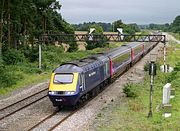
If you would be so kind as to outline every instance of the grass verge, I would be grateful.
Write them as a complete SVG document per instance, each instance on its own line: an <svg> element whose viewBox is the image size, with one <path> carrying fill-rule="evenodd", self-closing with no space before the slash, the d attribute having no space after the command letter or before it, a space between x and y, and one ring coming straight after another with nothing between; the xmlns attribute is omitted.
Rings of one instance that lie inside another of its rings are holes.
<svg viewBox="0 0 180 131"><path fill-rule="evenodd" d="M178 40L180 40L180 33L171 33L173 32L169 33L176 38Z"/></svg>

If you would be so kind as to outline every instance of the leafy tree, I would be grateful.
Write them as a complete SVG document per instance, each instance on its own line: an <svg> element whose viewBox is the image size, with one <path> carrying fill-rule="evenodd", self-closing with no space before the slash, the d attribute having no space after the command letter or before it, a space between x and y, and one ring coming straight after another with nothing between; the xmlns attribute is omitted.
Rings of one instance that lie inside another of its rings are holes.
<svg viewBox="0 0 180 131"><path fill-rule="evenodd" d="M99 22L98 23L94 22L87 22L89 23L84 22L83 24L74 24L73 27L74 27L76 31L88 31L89 28L93 25L98 25L102 27L104 31L108 31L106 32L111 31L111 23L107 23Z"/></svg>
<svg viewBox="0 0 180 131"><path fill-rule="evenodd" d="M171 31L175 33L180 33L180 15L178 16L177 16L171 25Z"/></svg>
<svg viewBox="0 0 180 131"><path fill-rule="evenodd" d="M47 30L51 30L53 32L66 33L70 34L74 33L74 30L72 26L64 20L59 12L61 6L58 0L1 0L0 3L0 58L1 60L2 45L3 47L3 56L4 54L8 49L13 48L19 50L25 50L28 45L31 51L34 47L36 43L34 41L39 38L39 37L42 33L46 33ZM77 44L75 43L69 43L71 50L77 50ZM23 52L27 52L25 51L20 51Z"/></svg>
<svg viewBox="0 0 180 131"><path fill-rule="evenodd" d="M117 28L122 28L123 29L123 33L128 34L135 34L135 33L140 31L139 26L138 28L137 24L125 24L121 21L123 20L118 20L114 22L113 21L112 27L113 25L113 30L116 31L117 31Z"/></svg>

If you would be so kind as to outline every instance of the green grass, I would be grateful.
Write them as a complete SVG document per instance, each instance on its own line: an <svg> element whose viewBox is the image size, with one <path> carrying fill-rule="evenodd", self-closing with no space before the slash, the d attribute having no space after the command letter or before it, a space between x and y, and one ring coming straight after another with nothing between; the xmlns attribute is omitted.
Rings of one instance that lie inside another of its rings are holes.
<svg viewBox="0 0 180 131"><path fill-rule="evenodd" d="M26 87L26 86L35 84L46 81L49 77L50 79L50 72L48 72L40 74L26 74L22 72L18 72L21 74L22 74L23 79L22 79L18 81L17 82L15 85L9 87L3 88L0 89L0 95L4 95L20 88Z"/></svg>
<svg viewBox="0 0 180 131"><path fill-rule="evenodd" d="M180 40L180 33L171 33L173 32L169 33L177 39Z"/></svg>
<svg viewBox="0 0 180 131"><path fill-rule="evenodd" d="M148 73L146 75L144 81L144 83L136 84L131 84L131 87L137 96L138 97L133 97L123 98L118 100L113 103L111 103L106 107L101 110L96 117L96 120L95 120L93 125L92 126L93 129L99 131L121 131L119 130L128 131L139 131L143 130L152 131L162 131L160 130L167 131L176 131L180 130L180 76L180 72L174 73L168 73L164 74L158 70L157 75L155 78L153 96L153 115L152 119L147 117L149 110L149 90L150 84L149 86L150 79ZM172 87L175 88L175 98L171 100L172 108L172 116L168 118L166 118L162 117L163 113L162 109L159 107L161 107L162 99L162 91L163 87L170 79L171 81ZM168 49L167 61L170 65L175 66L179 61L180 63L180 51L178 50L174 50L174 48L179 48L179 45L176 45L171 42L171 46Z"/></svg>

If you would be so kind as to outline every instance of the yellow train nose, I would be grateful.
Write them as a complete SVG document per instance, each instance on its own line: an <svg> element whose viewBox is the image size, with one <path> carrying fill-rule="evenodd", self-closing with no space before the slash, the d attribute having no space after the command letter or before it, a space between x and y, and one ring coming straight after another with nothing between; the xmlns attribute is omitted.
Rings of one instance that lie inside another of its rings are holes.
<svg viewBox="0 0 180 131"><path fill-rule="evenodd" d="M78 73L70 73L66 74L62 73L64 74L58 73L52 73L51 78L49 89L49 91L58 91L71 92L75 92L76 90L77 85L78 81Z"/></svg>

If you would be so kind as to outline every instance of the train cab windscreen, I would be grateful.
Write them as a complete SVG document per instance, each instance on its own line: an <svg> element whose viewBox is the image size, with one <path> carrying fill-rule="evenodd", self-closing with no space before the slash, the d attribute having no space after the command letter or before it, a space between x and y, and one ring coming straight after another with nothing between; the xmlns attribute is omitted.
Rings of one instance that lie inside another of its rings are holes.
<svg viewBox="0 0 180 131"><path fill-rule="evenodd" d="M55 74L54 79L54 83L59 84L69 84L73 82L73 78L75 76L72 74Z"/></svg>

